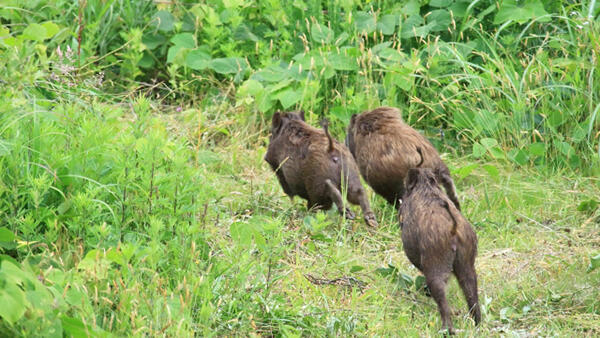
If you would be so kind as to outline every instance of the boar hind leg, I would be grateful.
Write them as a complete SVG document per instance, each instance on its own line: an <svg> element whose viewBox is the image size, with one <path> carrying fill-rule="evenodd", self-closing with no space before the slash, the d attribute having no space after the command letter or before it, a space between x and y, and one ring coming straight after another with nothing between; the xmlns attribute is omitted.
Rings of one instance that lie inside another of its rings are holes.
<svg viewBox="0 0 600 338"><path fill-rule="evenodd" d="M481 320L481 313L478 299L477 284L477 278L474 266L462 262L455 265L455 275L462 290L468 305L469 312L476 324L479 324Z"/></svg>
<svg viewBox="0 0 600 338"><path fill-rule="evenodd" d="M437 272L429 271L425 271L426 283L430 290L431 294L433 298L437 304L439 312L441 316L442 322L442 329L447 330L450 335L454 334L454 331L450 315L450 308L447 301L445 292L448 275L447 273L442 275Z"/></svg>
<svg viewBox="0 0 600 338"><path fill-rule="evenodd" d="M345 213L346 218L352 220L355 218L355 215L349 208L345 207L343 201L341 193L337 187L333 183L330 179L326 179L325 182L329 196L334 203L335 203L337 207L339 212L343 215Z"/></svg>

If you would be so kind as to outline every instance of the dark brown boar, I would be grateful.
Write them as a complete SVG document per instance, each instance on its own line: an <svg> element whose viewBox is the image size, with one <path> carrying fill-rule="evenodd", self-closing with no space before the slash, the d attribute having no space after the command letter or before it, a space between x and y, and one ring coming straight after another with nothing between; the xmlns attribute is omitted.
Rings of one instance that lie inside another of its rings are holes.
<svg viewBox="0 0 600 338"><path fill-rule="evenodd" d="M285 193L291 198L298 196L308 201L307 208L329 209L334 202L341 213L346 213L346 217L353 219L355 215L349 208L345 208L342 197L342 184L347 188L347 200L353 204L359 204L363 212L365 222L370 226L374 227L378 225L374 214L371 210L365 191L361 183L358 169L351 154L345 146L332 138L328 131L327 122L323 122L323 130L317 129L305 123L303 114L298 112L284 113L277 112L273 115L270 141L265 158L275 173Z"/></svg>
<svg viewBox="0 0 600 338"><path fill-rule="evenodd" d="M449 197L456 207L460 210L460 206L456 193L455 187L448 169L431 143L417 131L403 122L399 110L395 108L381 107L352 117L347 132L346 144L353 155L365 180L373 189L377 193L385 198L390 204L398 206L404 191L404 180L409 169L417 167L418 162L422 161L422 167L432 169L437 179L444 187ZM417 149L421 149L422 153L418 153Z"/></svg>
<svg viewBox="0 0 600 338"><path fill-rule="evenodd" d="M424 274L428 288L437 304L442 320L443 329L447 329L450 334L454 333L445 292L447 281L451 273L455 275L467 301L469 311L477 325L481 319L477 288L477 277L474 264L477 251L477 238L472 226L442 191L436 180L436 176L431 169L416 168L408 171L406 182L406 189L399 211L399 217L402 222L402 238L404 250L409 260Z"/></svg>

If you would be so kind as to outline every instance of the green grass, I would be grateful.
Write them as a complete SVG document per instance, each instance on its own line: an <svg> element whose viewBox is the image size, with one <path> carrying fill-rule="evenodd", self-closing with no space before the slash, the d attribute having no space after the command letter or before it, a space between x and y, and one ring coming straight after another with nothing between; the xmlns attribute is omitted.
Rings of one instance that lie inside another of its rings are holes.
<svg viewBox="0 0 600 338"><path fill-rule="evenodd" d="M289 201L263 159L268 135L230 123L230 137L207 137L216 126L225 125L236 109L222 105L218 115L205 115L205 111L191 109L177 116L164 111L154 102L140 98L128 105L58 103L49 111L32 112L2 120L3 141L11 151L0 158L3 175L2 216L6 225L22 243L11 254L52 292L57 306L43 309L31 299L24 317L13 325L2 321L0 331L21 335L35 328L45 333L56 324L52 319L67 317L82 320L89 328L117 334L224 335L330 335L429 336L438 333L440 322L435 302L409 284L419 275L403 253L395 212L380 197L370 196L381 227L373 232L360 221L346 221L334 211L309 213L301 200ZM475 227L479 238L478 274L484 321L477 329L466 315L466 305L453 278L448 290L455 326L466 336L525 335L593 336L599 334L598 270L586 274L589 258L597 253L599 228L597 209L590 214L576 211L578 204L600 194L599 180L564 172L544 172L544 168L516 169L501 162L478 162L468 157L444 157L453 172L475 163L495 166L500 173L494 177L481 167L456 180L465 214ZM303 275L309 274L319 278L354 277L366 283L366 289L311 284ZM197 120L202 114L205 136L198 137ZM392 276L377 271L391 265L398 269Z"/></svg>

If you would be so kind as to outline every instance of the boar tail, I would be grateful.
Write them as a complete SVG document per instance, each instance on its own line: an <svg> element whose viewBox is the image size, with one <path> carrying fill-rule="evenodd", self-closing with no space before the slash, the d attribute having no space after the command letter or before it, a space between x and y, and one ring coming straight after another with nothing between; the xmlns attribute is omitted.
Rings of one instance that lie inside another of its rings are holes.
<svg viewBox="0 0 600 338"><path fill-rule="evenodd" d="M421 166L423 164L424 160L424 159L421 148L420 147L416 147L416 149L420 156L420 161L416 166L417 168Z"/></svg>
<svg viewBox="0 0 600 338"><path fill-rule="evenodd" d="M451 207L447 201L444 201L443 204L444 206L447 210L451 218L452 218L453 224L451 231L451 235L453 235L453 236L457 234L457 220L455 216L454 212Z"/></svg>

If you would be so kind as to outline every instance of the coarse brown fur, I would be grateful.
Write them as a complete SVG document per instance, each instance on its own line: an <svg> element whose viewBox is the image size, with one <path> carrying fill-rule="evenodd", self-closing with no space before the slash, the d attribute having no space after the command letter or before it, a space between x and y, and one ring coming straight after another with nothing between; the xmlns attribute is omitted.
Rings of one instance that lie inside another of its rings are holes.
<svg viewBox="0 0 600 338"><path fill-rule="evenodd" d="M447 302L445 292L447 281L451 273L455 275L467 301L469 311L476 324L480 323L481 317L477 289L477 277L474 264L477 251L477 238L472 226L442 191L437 182L434 172L430 169L415 168L409 170L406 180L406 189L399 212L399 216L402 220L402 238L404 250L410 261L424 274L428 288L437 304L444 327L451 335L454 331L450 317L450 309Z"/></svg>
<svg viewBox="0 0 600 338"><path fill-rule="evenodd" d="M299 112L283 113L277 112L273 115L270 141L265 159L274 171L285 193L291 198L299 196L307 200L307 209L317 208L329 209L334 202L341 213L346 213L347 218L354 218L354 214L349 208L345 208L342 198L342 182L347 188L347 200L353 204L359 204L363 212L365 222L370 226L374 227L378 225L374 214L370 208L366 193L360 181L359 171L351 154L345 146L332 138L328 131L327 122L323 123L323 130L315 128L304 122L304 114Z"/></svg>
<svg viewBox="0 0 600 338"><path fill-rule="evenodd" d="M417 131L403 122L399 110L395 108L381 107L358 115L353 115L347 132L346 144L354 156L362 175L375 192L384 197L390 204L399 206L399 200L402 196L404 191L404 180L409 169L417 167L420 161L423 168L431 168L437 179L444 187L449 197L460 211L460 206L449 170L431 143ZM420 155L417 149L421 150Z"/></svg>

